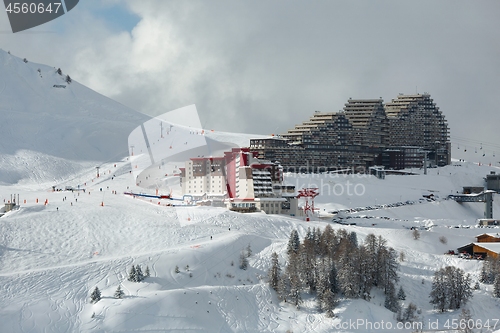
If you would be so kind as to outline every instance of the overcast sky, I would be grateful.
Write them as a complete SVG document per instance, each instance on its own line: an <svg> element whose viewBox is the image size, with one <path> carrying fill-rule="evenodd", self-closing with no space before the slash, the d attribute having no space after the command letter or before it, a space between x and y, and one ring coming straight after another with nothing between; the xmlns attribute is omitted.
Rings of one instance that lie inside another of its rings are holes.
<svg viewBox="0 0 500 333"><path fill-rule="evenodd" d="M500 1L372 1L289 1L233 1L106 0L102 1L82 1L69 13L51 22L24 32L11 34L6 13L0 14L0 47L20 57L60 68L74 79L105 95L141 112L156 115L190 104L196 104L204 127L208 129L264 134L281 133L310 117L316 111L333 112L341 109L348 98L380 98L389 101L401 93L407 94L428 92L446 116L450 126L455 158L464 158L464 148L469 146L468 153L477 148L479 152L467 158L480 160L480 142L490 158L496 150L496 161L500 161Z"/></svg>

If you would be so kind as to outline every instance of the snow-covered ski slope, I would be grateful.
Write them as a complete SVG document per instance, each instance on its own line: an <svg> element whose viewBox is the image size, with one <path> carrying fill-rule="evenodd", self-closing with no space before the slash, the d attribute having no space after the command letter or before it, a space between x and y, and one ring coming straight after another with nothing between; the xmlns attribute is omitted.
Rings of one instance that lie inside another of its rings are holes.
<svg viewBox="0 0 500 333"><path fill-rule="evenodd" d="M306 293L300 310L279 301L265 280L272 252L277 251L283 264L286 259L284 252L290 232L297 228L302 238L310 226L324 228L328 223L335 229L344 228L357 233L360 241L369 233L385 236L389 245L406 255L399 272L407 297L405 303L414 302L421 311L420 317L426 329L429 322L438 323L440 328L459 316L459 311L438 314L428 302L433 272L447 264L463 268L477 282L481 263L442 254L448 250L472 242L478 234L500 230L475 228L476 219L483 216L484 204L458 203L443 199L465 186L481 186L486 174L499 168L460 163L429 171L429 175L389 176L383 181L371 176L341 175L286 175L286 182L297 187L318 187L321 194L315 200L323 219L313 218L310 223L298 218L261 214L237 214L220 208L198 207L167 207L168 200L143 200L123 195L124 191L144 191L136 186L130 162L126 156L128 133L148 119L74 82L64 88L53 88L54 84L64 84L64 76L55 73L55 68L25 62L0 50L0 199L10 200L12 195L19 195L21 208L0 218L0 332L348 332L409 332L413 330L383 329L381 322L395 326L394 314L383 307L385 297L375 289L371 301L341 299L335 311L336 318L327 318L316 310L315 303ZM491 297L492 286L481 284L468 306L476 323L498 325L482 332L499 331L500 301ZM151 276L141 283L128 282L126 276L132 264L150 268ZM328 212L344 209L391 204L415 200L417 204L382 208L332 215ZM248 270L238 269L239 254L249 243L253 252ZM239 142L241 136L209 131L207 138L222 142ZM102 292L102 300L95 304L89 303L89 295L97 285ZM120 300L111 297L120 283L126 296ZM86 191L51 191L53 186L60 188L79 186ZM410 227L421 227L421 238L414 241ZM439 200L419 202L423 195L434 194ZM499 197L495 195L494 211L496 219L500 210ZM341 225L330 220L342 217L344 223L356 225ZM438 241L441 236L447 237L447 245ZM100 177L96 178L96 165L100 165Z"/></svg>
<svg viewBox="0 0 500 333"><path fill-rule="evenodd" d="M30 62L0 50L0 154L14 156L21 150L29 150L68 160L89 161L107 161L113 158L120 159L128 155L127 137L136 126L150 118L95 92L74 80L70 83L65 82L67 73L62 68L62 75L56 74L57 68Z"/></svg>
<svg viewBox="0 0 500 333"><path fill-rule="evenodd" d="M475 228L476 219L482 217L483 204L461 204L445 200L353 213L355 225L342 225L319 219L309 222L289 217L260 214L238 214L219 208L195 207L166 207L167 200L153 201L123 196L123 192L134 187L129 164L127 160L103 165L100 178L96 178L94 169L75 174L57 187L82 185L86 192L51 192L49 187L41 189L39 182L31 188L27 182L0 187L0 196L9 200L12 193L20 193L21 209L0 217L0 317L3 332L173 332L287 332L385 331L360 327L337 331L338 325L359 319L374 323L383 321L396 324L393 314L383 307L384 296L376 290L370 303L360 300L342 300L336 310L336 318L330 319L317 312L313 300L305 294L302 309L298 310L279 301L267 285L265 277L273 250L279 252L284 263L284 250L291 230L297 228L303 237L308 227L324 227L330 223L334 229L344 228L357 232L361 240L370 232L387 238L390 246L406 254L400 269L401 283L407 294L407 303L411 301L421 309L424 323L439 321L443 326L448 319L458 318L459 311L437 314L429 303L428 296L434 271L446 265L461 267L477 281L481 263L445 255L446 251L473 241L476 235L500 230ZM494 168L463 164L432 170L428 176L389 176L384 180L368 177L350 176L334 180L340 184L349 181L366 187L365 195L349 197L323 194L317 198L317 205L323 213L334 207L358 207L376 203L383 204L416 199L431 190L442 198L462 185L480 185L482 176ZM500 312L500 301L491 297L491 286L481 285L469 305L474 318L484 321L497 318ZM140 283L133 283L126 280L131 264L150 267L151 277ZM253 252L248 270L238 269L239 254L250 243ZM89 304L89 294L96 285L101 289L104 298L96 304ZM421 240L414 240L410 230L412 226L433 227L421 231ZM302 177L306 185L313 185L319 178L330 179L330 175ZM120 283L127 295L119 301L111 297ZM495 196L494 211L499 212L498 196ZM448 244L439 243L440 235L448 238ZM290 174L286 180L292 184L294 179ZM175 273L175 266L179 267L181 273Z"/></svg>

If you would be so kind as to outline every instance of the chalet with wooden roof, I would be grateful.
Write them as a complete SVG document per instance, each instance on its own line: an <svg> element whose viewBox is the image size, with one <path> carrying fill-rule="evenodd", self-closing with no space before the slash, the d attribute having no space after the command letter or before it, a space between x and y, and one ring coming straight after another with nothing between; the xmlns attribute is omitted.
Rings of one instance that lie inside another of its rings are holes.
<svg viewBox="0 0 500 333"><path fill-rule="evenodd" d="M489 257L497 258L500 254L500 233L485 233L477 236L476 237L477 242L471 243L461 247L457 249L459 253L467 253L473 256L481 256L482 258Z"/></svg>

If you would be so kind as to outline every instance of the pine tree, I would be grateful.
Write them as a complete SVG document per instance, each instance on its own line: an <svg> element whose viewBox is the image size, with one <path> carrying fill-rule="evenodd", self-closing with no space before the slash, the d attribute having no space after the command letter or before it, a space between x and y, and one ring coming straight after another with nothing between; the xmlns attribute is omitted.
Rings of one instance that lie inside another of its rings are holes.
<svg viewBox="0 0 500 333"><path fill-rule="evenodd" d="M69 85L72 81L72 80L69 75L67 75L65 80Z"/></svg>
<svg viewBox="0 0 500 333"><path fill-rule="evenodd" d="M246 252L247 257L250 257L252 254L251 246L250 243L247 245Z"/></svg>
<svg viewBox="0 0 500 333"><path fill-rule="evenodd" d="M242 250L240 254L239 263L239 268L245 270L248 268L248 261L246 253Z"/></svg>
<svg viewBox="0 0 500 333"><path fill-rule="evenodd" d="M460 328L459 332L466 333L474 333L474 331L472 328L474 321L471 314L469 309L463 308L459 317L458 323Z"/></svg>
<svg viewBox="0 0 500 333"><path fill-rule="evenodd" d="M288 270L284 270L286 271L281 275L279 280L278 283L278 297L286 303L289 298L291 288L290 283L290 278L288 274Z"/></svg>
<svg viewBox="0 0 500 333"><path fill-rule="evenodd" d="M287 250L287 254L290 256L292 252L294 253L298 253L300 245L300 239L297 230L293 229L295 230L292 230L289 240Z"/></svg>
<svg viewBox="0 0 500 333"><path fill-rule="evenodd" d="M392 248L388 248L384 247L380 249L380 262L379 260L380 267L379 286L384 288L384 293L388 284L391 283L395 284L399 281L399 277L397 273L398 267L399 269L399 264L397 260L397 252Z"/></svg>
<svg viewBox="0 0 500 333"><path fill-rule="evenodd" d="M132 267L131 267L127 280L133 282L137 282L137 273L135 268L136 267L132 265Z"/></svg>
<svg viewBox="0 0 500 333"><path fill-rule="evenodd" d="M349 252L345 250L340 253L338 272L337 276L338 278L338 284L341 291L345 297L350 298L358 298L360 289L359 272L355 264L355 261L351 258L357 258L357 249L353 249L353 252L349 253ZM341 244L349 241L346 239L341 240Z"/></svg>
<svg viewBox="0 0 500 333"><path fill-rule="evenodd" d="M491 284L495 282L496 276L500 274L500 257L497 258L487 257L483 262L480 279L481 282L487 284Z"/></svg>
<svg viewBox="0 0 500 333"><path fill-rule="evenodd" d="M369 254L365 246L361 246L355 254L356 256L355 262L356 275L358 278L358 289L359 287L358 296L367 301L371 300L371 289L373 285L373 275L374 267Z"/></svg>
<svg viewBox="0 0 500 333"><path fill-rule="evenodd" d="M300 277L301 266L300 265L300 253L292 253L289 259L289 263L286 269L287 276L289 284L289 291L287 297L291 303L298 307L302 301L301 294L303 283Z"/></svg>
<svg viewBox="0 0 500 333"><path fill-rule="evenodd" d="M140 282L144 280L144 275L140 266L138 265L137 264L135 269L136 271L136 281L134 282Z"/></svg>
<svg viewBox="0 0 500 333"><path fill-rule="evenodd" d="M399 300L404 300L406 299L406 295L404 291L402 286L400 286L397 296Z"/></svg>
<svg viewBox="0 0 500 333"><path fill-rule="evenodd" d="M443 269L442 269L435 272L434 274L431 292L430 295L431 300L430 303L434 305L434 307L442 312L444 312L447 306L448 291L447 289L446 282Z"/></svg>
<svg viewBox="0 0 500 333"><path fill-rule="evenodd" d="M338 294L340 290L338 282L338 275L335 262L332 261L330 265L330 269L329 276L328 280L330 289L334 295Z"/></svg>
<svg viewBox="0 0 500 333"><path fill-rule="evenodd" d="M369 274L372 282L374 286L378 286L380 281L380 247L377 238L374 234L368 234L365 239L364 246L367 255L368 265L368 271L365 271L365 274Z"/></svg>
<svg viewBox="0 0 500 333"><path fill-rule="evenodd" d="M326 289L323 295L322 299L323 305L322 304L323 311L325 311L326 316L330 318L334 317L334 313L333 311L337 304L336 296L335 295L330 289Z"/></svg>
<svg viewBox="0 0 500 333"><path fill-rule="evenodd" d="M178 266L176 264L175 269L175 273L179 273L180 271Z"/></svg>
<svg viewBox="0 0 500 333"><path fill-rule="evenodd" d="M281 270L278 258L278 254L274 251L271 256L271 268L269 269L268 274L269 284L271 288L278 292L278 288L281 272Z"/></svg>
<svg viewBox="0 0 500 333"><path fill-rule="evenodd" d="M393 283L392 282L388 284L387 288L386 299L385 297L384 307L391 311L392 312L397 313L399 310L400 306L398 302L398 300L396 296L395 287Z"/></svg>
<svg viewBox="0 0 500 333"><path fill-rule="evenodd" d="M413 322L417 320L418 318L416 315L417 308L416 305L410 302L406 308L403 314L403 321L408 322Z"/></svg>
<svg viewBox="0 0 500 333"><path fill-rule="evenodd" d="M431 300L430 303L442 312L446 309L450 309L453 310L458 309L468 301L472 296L472 290L470 284L470 275L465 275L463 270L452 266L447 266L437 271L434 275L432 288L430 296Z"/></svg>
<svg viewBox="0 0 500 333"><path fill-rule="evenodd" d="M124 293L122 289L121 290L121 285L119 285L116 290L114 294L114 298L118 299L122 299L124 295Z"/></svg>
<svg viewBox="0 0 500 333"><path fill-rule="evenodd" d="M150 271L149 266L146 266L146 269L144 275L146 277L150 277Z"/></svg>
<svg viewBox="0 0 500 333"><path fill-rule="evenodd" d="M59 67L56 72L57 74L62 75L62 71Z"/></svg>
<svg viewBox="0 0 500 333"><path fill-rule="evenodd" d="M358 247L358 241L356 231L355 233L354 231L349 234L349 240L354 247Z"/></svg>
<svg viewBox="0 0 500 333"><path fill-rule="evenodd" d="M493 296L497 298L500 298L500 274L497 274L496 278L494 282L494 286Z"/></svg>
<svg viewBox="0 0 500 333"><path fill-rule="evenodd" d="M300 274L301 279L306 286L309 287L309 293L314 293L316 289L316 282L318 273L316 267L316 259L314 241L314 235L310 228L308 228L307 232L302 245L299 250L300 266L301 267Z"/></svg>
<svg viewBox="0 0 500 333"><path fill-rule="evenodd" d="M91 303L96 303L101 300L101 293L98 287L96 286L94 290L91 294L90 299L91 299Z"/></svg>
<svg viewBox="0 0 500 333"><path fill-rule="evenodd" d="M333 256L333 252L336 244L335 239L336 238L335 233L333 229L330 225L327 225L321 235L320 240L320 252L322 256L334 257Z"/></svg>

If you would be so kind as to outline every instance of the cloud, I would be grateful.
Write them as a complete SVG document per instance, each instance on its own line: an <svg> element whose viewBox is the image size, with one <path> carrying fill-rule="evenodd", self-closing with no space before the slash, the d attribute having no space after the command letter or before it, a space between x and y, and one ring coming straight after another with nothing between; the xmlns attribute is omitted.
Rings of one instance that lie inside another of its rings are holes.
<svg viewBox="0 0 500 333"><path fill-rule="evenodd" d="M51 26L59 29L55 34L15 36L18 40L6 40L8 46L18 50L20 56L61 67L75 79L108 96L139 111L155 115L196 102L204 127L222 130L264 133L280 133L309 118L315 110L331 112L340 110L348 98L383 98L387 101L402 93L429 92L448 119L452 134L492 142L500 142L500 136L494 125L500 122L496 98L500 80L500 44L496 42L499 24L500 5L495 1L483 1L480 6L467 1L421 1L417 2L371 1L352 2L334 1L255 1L249 2L221 1L130 1L125 2L105 1L105 6L124 6L138 22L131 31L119 30L101 16L95 16L97 2L87 2Z"/></svg>

